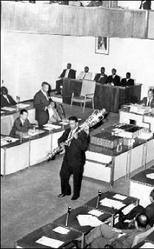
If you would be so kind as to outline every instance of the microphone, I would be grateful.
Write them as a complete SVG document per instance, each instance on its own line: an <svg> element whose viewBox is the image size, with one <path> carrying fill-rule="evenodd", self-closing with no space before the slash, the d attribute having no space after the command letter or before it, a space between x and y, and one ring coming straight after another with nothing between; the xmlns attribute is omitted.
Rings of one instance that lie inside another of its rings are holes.
<svg viewBox="0 0 154 249"><path fill-rule="evenodd" d="M68 207L67 213L66 216L65 226L67 227L68 225L68 219L71 211L71 207Z"/></svg>
<svg viewBox="0 0 154 249"><path fill-rule="evenodd" d="M100 191L102 190L98 190L98 194L97 199L96 208L98 208L99 203L102 192Z"/></svg>

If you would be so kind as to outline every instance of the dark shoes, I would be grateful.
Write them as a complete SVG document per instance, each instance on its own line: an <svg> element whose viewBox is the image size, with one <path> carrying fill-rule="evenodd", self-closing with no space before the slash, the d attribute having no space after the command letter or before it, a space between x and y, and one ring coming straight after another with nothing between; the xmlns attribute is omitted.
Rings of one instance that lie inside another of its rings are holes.
<svg viewBox="0 0 154 249"><path fill-rule="evenodd" d="M66 196L67 195L71 195L71 193L64 194L62 193L60 194L56 197L61 198L62 198Z"/></svg>
<svg viewBox="0 0 154 249"><path fill-rule="evenodd" d="M77 196L73 195L71 199L72 200L76 200L80 197L78 196Z"/></svg>

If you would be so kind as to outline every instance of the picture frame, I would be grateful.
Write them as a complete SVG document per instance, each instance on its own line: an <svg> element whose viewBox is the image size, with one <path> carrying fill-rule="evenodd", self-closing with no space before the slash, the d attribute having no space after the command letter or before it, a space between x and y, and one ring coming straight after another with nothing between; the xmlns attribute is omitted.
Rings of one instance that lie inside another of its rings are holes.
<svg viewBox="0 0 154 249"><path fill-rule="evenodd" d="M109 39L110 38L106 37L99 36L95 38L95 53L100 54L104 54L108 55L109 53Z"/></svg>

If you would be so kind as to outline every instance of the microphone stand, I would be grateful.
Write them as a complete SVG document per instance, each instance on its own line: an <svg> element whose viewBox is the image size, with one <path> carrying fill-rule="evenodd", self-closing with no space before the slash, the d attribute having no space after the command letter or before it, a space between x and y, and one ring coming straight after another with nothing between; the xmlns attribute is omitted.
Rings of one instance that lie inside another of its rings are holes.
<svg viewBox="0 0 154 249"><path fill-rule="evenodd" d="M96 208L98 208L99 203L102 192L99 190L98 193L97 199Z"/></svg>
<svg viewBox="0 0 154 249"><path fill-rule="evenodd" d="M68 210L66 216L65 226L67 227L68 225L68 219L71 211L71 207L68 207Z"/></svg>

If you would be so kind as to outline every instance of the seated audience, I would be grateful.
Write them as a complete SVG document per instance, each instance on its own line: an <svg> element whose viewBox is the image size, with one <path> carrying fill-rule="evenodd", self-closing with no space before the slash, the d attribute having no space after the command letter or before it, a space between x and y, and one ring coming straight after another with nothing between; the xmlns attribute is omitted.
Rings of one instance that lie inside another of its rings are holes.
<svg viewBox="0 0 154 249"><path fill-rule="evenodd" d="M135 217L135 229L123 230L119 230L105 224L104 223L97 227L93 229L90 233L85 236L85 240L86 244L90 246L90 248L104 248L106 244L107 245L109 246L110 245L114 248L130 248L135 245L135 237L138 235L143 233L147 231L148 227L148 221L149 223L148 217L143 213L141 213Z"/></svg>
<svg viewBox="0 0 154 249"><path fill-rule="evenodd" d="M150 106L148 107L154 108L154 89L149 89L148 92L148 96L143 98L143 99L139 102L145 106Z"/></svg>
<svg viewBox="0 0 154 249"><path fill-rule="evenodd" d="M107 82L107 75L105 73L105 67L101 67L100 72L101 73L97 73L95 76L94 81L98 82L102 84L106 84Z"/></svg>
<svg viewBox="0 0 154 249"><path fill-rule="evenodd" d="M49 84L46 82L42 82L42 86L41 90L40 90L35 94L34 99L34 106L36 111L35 114L35 118L38 122L38 124L40 127L47 123L49 119L48 107L50 103L48 94L49 88Z"/></svg>
<svg viewBox="0 0 154 249"><path fill-rule="evenodd" d="M8 89L7 88L3 86L3 87L0 88L1 102L1 107L9 106L16 105L16 101L8 94Z"/></svg>
<svg viewBox="0 0 154 249"><path fill-rule="evenodd" d="M16 118L16 120L14 122L12 129L10 133L10 136L15 137L21 137L23 133L27 133L29 129L32 129L33 127L32 123L31 125L28 119L28 111L26 109L22 109L21 111L20 109L20 116Z"/></svg>
<svg viewBox="0 0 154 249"><path fill-rule="evenodd" d="M57 93L55 94L61 94L61 88L63 85L63 79L66 78L75 79L76 77L76 71L72 69L71 70L71 65L69 62L67 65L67 68L63 70L63 71L59 77L60 79L56 81L56 87Z"/></svg>
<svg viewBox="0 0 154 249"><path fill-rule="evenodd" d="M125 86L123 87L129 86L133 86L134 84L134 79L131 79L131 73L129 72L126 73L126 78L123 78L121 81L121 86Z"/></svg>
<svg viewBox="0 0 154 249"><path fill-rule="evenodd" d="M84 71L81 71L77 78L77 79L82 80L83 79L92 80L92 74L93 73L89 72L89 68L90 67L86 66L84 67Z"/></svg>
<svg viewBox="0 0 154 249"><path fill-rule="evenodd" d="M121 228L123 226L123 222L126 220L133 220L137 214L139 214L141 212L145 213L147 216L149 220L149 225L152 227L154 224L154 189L153 189L150 194L149 199L150 197L151 204L150 204L145 208L140 205L139 205L135 207L126 215L124 215L121 211L120 216L120 220L121 226L120 224Z"/></svg>
<svg viewBox="0 0 154 249"><path fill-rule="evenodd" d="M120 86L120 77L116 74L116 70L114 67L112 70L112 75L108 76L107 80L107 84L108 83L114 86Z"/></svg>

